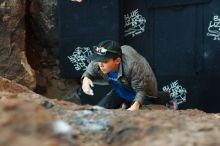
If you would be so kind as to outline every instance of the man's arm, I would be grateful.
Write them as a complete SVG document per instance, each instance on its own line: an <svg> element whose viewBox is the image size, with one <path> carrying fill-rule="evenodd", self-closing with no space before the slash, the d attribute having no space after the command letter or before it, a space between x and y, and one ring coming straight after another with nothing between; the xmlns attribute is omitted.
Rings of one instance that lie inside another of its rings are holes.
<svg viewBox="0 0 220 146"><path fill-rule="evenodd" d="M145 74L144 76L143 66L141 69L141 65L136 63L134 63L133 67L132 65L131 74L131 85L133 89L136 93L135 100L134 98L134 102L128 110L130 110L134 111L135 110L139 110L140 106L141 106L146 95L146 90L145 92L144 86L145 86L143 81L146 76Z"/></svg>
<svg viewBox="0 0 220 146"><path fill-rule="evenodd" d="M93 95L92 96L94 95L93 89L92 91L91 87L94 87L93 82L93 81L97 75L98 73L98 64L94 62L90 62L90 63L86 69L86 70L83 74L81 78L82 88L83 92L89 95Z"/></svg>
<svg viewBox="0 0 220 146"><path fill-rule="evenodd" d="M100 69L97 62L91 61L93 62L90 62L86 69L86 70L83 74L81 78L82 88L85 93L89 95L93 95L93 90L90 88L93 87L93 83L96 84L103 85L107 85L109 84L107 80L103 80L103 77L102 77Z"/></svg>
<svg viewBox="0 0 220 146"><path fill-rule="evenodd" d="M104 85L109 85L109 84L108 80L103 78L103 76L102 72L99 67L97 62L93 62L93 60L87 67L86 71L85 71L81 77L81 84L82 82L84 78L84 77L88 77L90 79L95 83L93 84Z"/></svg>
<svg viewBox="0 0 220 146"><path fill-rule="evenodd" d="M90 62L86 69L86 70L81 77L81 83L83 81L84 77L87 77L93 81L98 75L98 70L99 68L97 62L92 62L94 61Z"/></svg>

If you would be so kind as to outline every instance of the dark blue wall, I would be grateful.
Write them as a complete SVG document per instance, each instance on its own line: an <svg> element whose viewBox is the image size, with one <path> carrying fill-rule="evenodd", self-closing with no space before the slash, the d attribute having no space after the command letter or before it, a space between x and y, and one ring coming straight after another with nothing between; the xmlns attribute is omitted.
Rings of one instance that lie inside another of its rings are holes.
<svg viewBox="0 0 220 146"><path fill-rule="evenodd" d="M74 3L67 0L59 0L60 47L61 75L65 78L77 78L81 76L82 70L76 71L73 66L67 58L78 46L83 47L91 47L101 41L107 39L117 40L122 44L131 45L149 61L157 77L159 89L170 89L177 98L186 97L186 101L178 106L183 109L188 108L198 108L210 112L220 112L220 98L218 94L220 77L220 0L127 0L85 0L81 3ZM178 84L173 84L171 89L170 83L178 80ZM102 91L99 97L104 95L106 91Z"/></svg>
<svg viewBox="0 0 220 146"><path fill-rule="evenodd" d="M58 0L59 12L59 37L60 51L61 73L62 77L67 78L79 78L85 69L84 63L88 66L88 62L84 60L87 55L91 52L92 47L98 43L102 40L109 39L115 40L120 42L120 4L118 0L84 0L80 3L76 2L72 2L69 0ZM79 57L71 63L68 57L72 55L74 51ZM84 48L82 52L78 51L82 49Z"/></svg>

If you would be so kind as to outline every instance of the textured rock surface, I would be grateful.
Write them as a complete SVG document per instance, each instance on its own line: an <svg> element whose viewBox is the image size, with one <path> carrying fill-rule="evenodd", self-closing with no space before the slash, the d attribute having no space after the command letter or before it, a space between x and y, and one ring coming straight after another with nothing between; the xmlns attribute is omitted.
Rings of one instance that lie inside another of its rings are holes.
<svg viewBox="0 0 220 146"><path fill-rule="evenodd" d="M45 65L56 65L55 59L58 51L58 42L57 21L57 0L27 0L26 7L26 19L27 41L27 54L28 60L34 69L40 69Z"/></svg>
<svg viewBox="0 0 220 146"><path fill-rule="evenodd" d="M26 37L25 22L25 11L26 1L24 0L1 0L0 3L0 45L1 43L0 50L0 76L13 80L26 86L32 89L36 87L35 76L34 72L31 68L27 62L27 59L25 53L25 48L26 44L25 41Z"/></svg>
<svg viewBox="0 0 220 146"><path fill-rule="evenodd" d="M124 110L109 110L94 106L82 106L64 101L52 100L34 93L27 88L10 81L6 79L0 78L0 124L1 132L0 145L14 146L17 145L39 146L37 145L48 146L56 145L69 146L79 145L88 146L144 146L148 145L153 146L162 146L166 145L173 146L193 146L197 145L202 146L216 146L220 145L220 139L218 138L220 134L220 114L208 114L198 110L173 111L160 107L151 105L138 112L132 112Z"/></svg>
<svg viewBox="0 0 220 146"><path fill-rule="evenodd" d="M75 91L79 89L79 84L74 80L64 80L59 77L58 45L57 20L57 0L0 0L0 72L0 76L4 77L8 79L13 80L31 89L33 89L37 92L51 98L71 99L76 102L80 102Z"/></svg>
<svg viewBox="0 0 220 146"><path fill-rule="evenodd" d="M68 112L63 116L65 121L67 121L72 127L78 131L80 131L78 135L79 143L85 142L84 146L85 145L98 145L133 146L144 146L148 145L153 146L161 146L165 145L174 146L192 146L196 145L203 146L216 146L220 144L218 137L220 133L219 115L207 114L197 110L193 110L179 111L178 112L167 110L145 110L138 112L131 112L118 110L114 111L110 110L101 110L87 109L85 110Z"/></svg>
<svg viewBox="0 0 220 146"><path fill-rule="evenodd" d="M76 91L78 90L79 86L78 82L75 80L67 80L60 78L59 73L60 73L59 69L58 40L58 35L57 28L58 30L57 0L28 0L26 6L27 8L26 13L27 17L26 18L27 42L27 46L26 52L29 64L36 70L37 87L35 91L41 94L51 98L55 98L70 99L76 102L79 102L78 96Z"/></svg>
<svg viewBox="0 0 220 146"><path fill-rule="evenodd" d="M0 145L9 146L40 146L38 145L45 146L71 146L75 144L70 140L64 139L54 133L52 125L55 120L55 114L47 109L53 108L57 110L62 107L63 103L55 104L59 101L53 101L48 99L33 92L27 88L12 81L2 78L0 78L0 128L1 130Z"/></svg>
<svg viewBox="0 0 220 146"><path fill-rule="evenodd" d="M57 16L58 18L57 11L57 0L29 0L29 15L31 16L30 23L33 25L29 26L32 28L32 32L33 32L37 40L43 45L47 47L54 48L56 48L58 43L57 23Z"/></svg>

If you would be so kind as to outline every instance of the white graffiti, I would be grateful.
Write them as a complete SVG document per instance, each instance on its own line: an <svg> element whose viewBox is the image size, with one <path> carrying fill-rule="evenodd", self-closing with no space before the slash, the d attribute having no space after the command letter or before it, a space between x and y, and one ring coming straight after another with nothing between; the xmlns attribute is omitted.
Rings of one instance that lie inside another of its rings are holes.
<svg viewBox="0 0 220 146"><path fill-rule="evenodd" d="M210 21L209 25L208 30L207 36L211 36L214 37L213 40L219 40L220 42L220 17L217 15L216 14L213 18L213 21Z"/></svg>
<svg viewBox="0 0 220 146"><path fill-rule="evenodd" d="M133 11L129 14L124 15L124 23L125 21L124 27L125 29L124 34L125 32L124 36L126 37L130 35L133 37L137 36L139 34L143 33L145 30L146 19L141 15L139 14L139 10L137 9Z"/></svg>
<svg viewBox="0 0 220 146"><path fill-rule="evenodd" d="M179 86L178 80L177 80L173 82L169 85L163 87L163 91L165 92L169 92L171 95L172 100L176 102L177 104L178 105L184 102L186 102L186 96L187 92L185 88L183 88L180 84Z"/></svg>
<svg viewBox="0 0 220 146"><path fill-rule="evenodd" d="M67 56L69 60L73 65L76 71L77 69L77 71L81 70L85 71L87 66L89 62L88 59L88 55L89 57L92 53L91 49L88 47L77 47L71 56Z"/></svg>

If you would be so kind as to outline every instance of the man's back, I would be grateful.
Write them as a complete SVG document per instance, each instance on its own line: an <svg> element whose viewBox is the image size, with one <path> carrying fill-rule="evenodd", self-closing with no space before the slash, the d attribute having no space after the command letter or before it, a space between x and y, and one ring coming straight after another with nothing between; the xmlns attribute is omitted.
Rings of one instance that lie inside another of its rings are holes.
<svg viewBox="0 0 220 146"><path fill-rule="evenodd" d="M152 73L153 77L154 75L154 74L147 60L133 48L131 46L125 45L123 46L121 46L122 54L123 54L122 57L122 62L124 58L124 62L125 61L129 63L128 65L134 64L136 63L137 65L141 65L141 68L150 73Z"/></svg>
<svg viewBox="0 0 220 146"><path fill-rule="evenodd" d="M122 54L122 58L123 72L125 76L131 79L131 82L133 82L133 85L137 85L138 86L133 86L133 88L137 88L137 91L139 87L144 89L140 89L146 91L148 96L157 96L157 81L155 76L147 60L134 49L130 46L124 45L125 46L121 46Z"/></svg>

